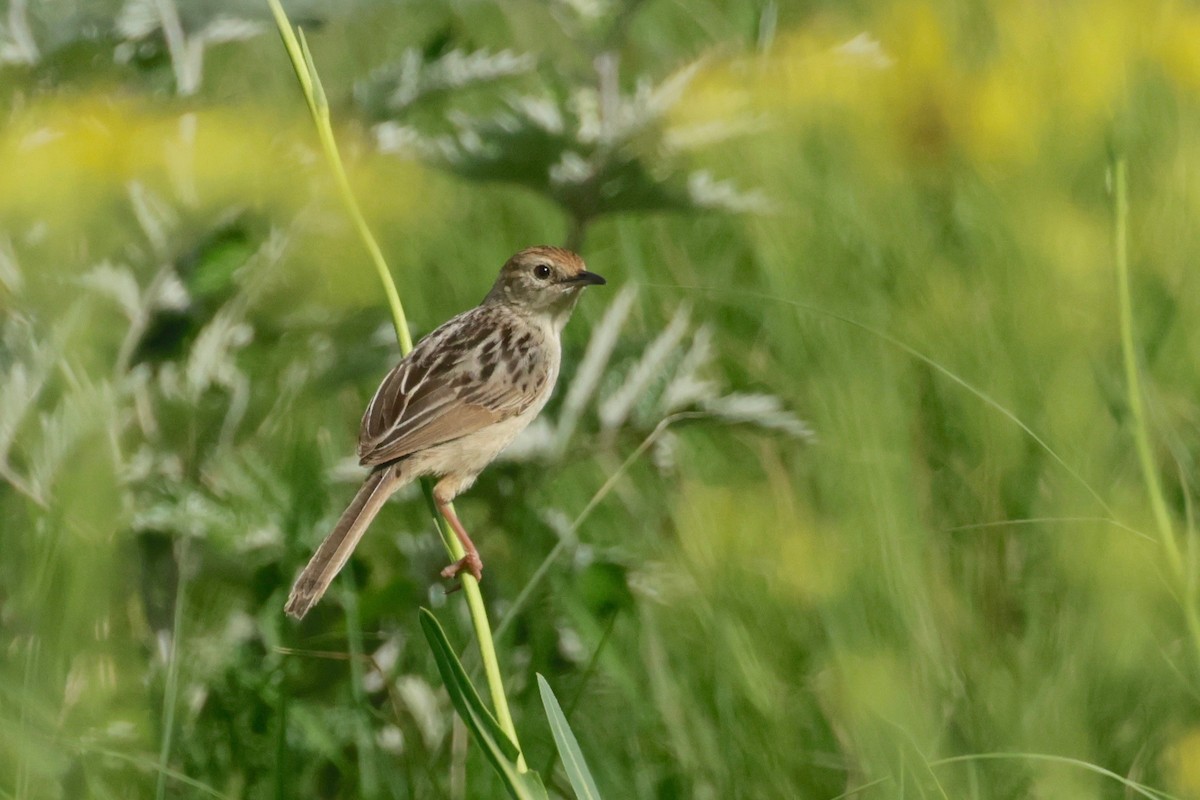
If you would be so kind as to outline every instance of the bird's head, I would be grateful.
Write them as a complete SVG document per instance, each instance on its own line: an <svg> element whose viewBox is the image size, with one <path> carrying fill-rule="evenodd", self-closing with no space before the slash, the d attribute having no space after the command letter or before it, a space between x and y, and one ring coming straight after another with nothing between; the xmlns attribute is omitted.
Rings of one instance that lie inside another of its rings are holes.
<svg viewBox="0 0 1200 800"><path fill-rule="evenodd" d="M604 278L587 270L583 259L572 251L552 246L534 246L519 252L507 260L484 303L503 303L518 311L535 314L549 314L560 327L564 324L581 292L586 286L606 284Z"/></svg>

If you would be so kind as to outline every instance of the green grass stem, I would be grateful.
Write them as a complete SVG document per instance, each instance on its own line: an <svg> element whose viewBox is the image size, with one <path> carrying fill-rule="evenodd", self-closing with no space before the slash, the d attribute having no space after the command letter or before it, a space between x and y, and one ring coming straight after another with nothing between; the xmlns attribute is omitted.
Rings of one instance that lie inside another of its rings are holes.
<svg viewBox="0 0 1200 800"><path fill-rule="evenodd" d="M333 132L327 99L302 31L298 38L278 0L268 1L315 125L324 154L335 179L339 195L354 226L369 254L385 291L402 356L411 352L413 344L400 297L380 248L364 218L345 171ZM506 697L490 625L478 583L471 575L463 573L460 577L476 636L497 721L507 735L521 749ZM438 512L429 482L422 479L422 490L443 541L452 559L456 560L465 555L462 547ZM526 769L523 753L518 755L517 764L521 772Z"/></svg>
<svg viewBox="0 0 1200 800"><path fill-rule="evenodd" d="M1133 434L1139 465L1149 498L1159 538L1172 579L1181 595L1180 599L1189 634L1200 666L1200 617L1196 611L1195 582L1188 570L1181 552L1159 477L1150 440L1134 337L1132 301L1128 257L1128 219L1129 209L1126 161L1119 157L1112 166L1114 206L1114 241L1119 303L1119 325L1128 403L1133 422Z"/></svg>
<svg viewBox="0 0 1200 800"><path fill-rule="evenodd" d="M166 796L167 782L170 773L169 766L175 723L175 715L178 702L179 684L181 630L184 620L184 611L186 603L187 569L188 548L186 538L179 551L179 564L171 638L164 689L158 775L156 783L156 800L161 800Z"/></svg>
<svg viewBox="0 0 1200 800"><path fill-rule="evenodd" d="M359 768L359 796L365 798L379 797L381 782L376 741L371 728L371 706L364 684L364 648L356 587L352 572L348 571L343 581L344 608L347 624L347 642L351 692L358 711L356 723L358 742L357 752Z"/></svg>
<svg viewBox="0 0 1200 800"><path fill-rule="evenodd" d="M997 752L960 755L937 759L927 762L930 768L985 761L1025 761L1050 763L1079 769L1099 775L1122 784L1131 793L1153 800L1181 800L1178 797L1133 780L1095 764L1079 759L1050 754ZM866 783L835 796L830 800L842 800L860 795L873 788L892 781L892 777L884 777Z"/></svg>

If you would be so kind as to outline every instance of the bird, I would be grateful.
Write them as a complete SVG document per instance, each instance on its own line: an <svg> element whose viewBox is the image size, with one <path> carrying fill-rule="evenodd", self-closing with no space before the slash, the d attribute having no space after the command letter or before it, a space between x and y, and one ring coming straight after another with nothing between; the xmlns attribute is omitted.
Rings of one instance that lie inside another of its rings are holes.
<svg viewBox="0 0 1200 800"><path fill-rule="evenodd" d="M585 287L606 284L605 278L589 270L581 257L568 249L543 245L523 249L506 261L490 291L479 305L454 317L424 337L384 378L362 416L357 451L361 465L371 468L360 489L292 586L284 611L299 620L319 601L391 494L423 475L438 477L432 493L437 507L463 546L464 556L441 571L443 578L454 579L463 569L480 581L483 565L477 549L451 506L453 499L472 485L478 475L542 410L555 387L561 364L560 335Z"/></svg>

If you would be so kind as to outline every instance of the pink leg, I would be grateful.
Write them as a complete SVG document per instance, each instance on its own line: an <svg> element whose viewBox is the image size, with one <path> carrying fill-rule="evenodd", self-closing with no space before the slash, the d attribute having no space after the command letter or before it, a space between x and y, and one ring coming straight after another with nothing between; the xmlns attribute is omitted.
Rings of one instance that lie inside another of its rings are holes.
<svg viewBox="0 0 1200 800"><path fill-rule="evenodd" d="M439 499L437 503L439 510L449 522L456 535L463 547L465 555L460 559L442 570L441 575L447 579L453 579L464 569L478 581L482 578L482 561L474 544L454 512L448 500L444 502Z"/></svg>

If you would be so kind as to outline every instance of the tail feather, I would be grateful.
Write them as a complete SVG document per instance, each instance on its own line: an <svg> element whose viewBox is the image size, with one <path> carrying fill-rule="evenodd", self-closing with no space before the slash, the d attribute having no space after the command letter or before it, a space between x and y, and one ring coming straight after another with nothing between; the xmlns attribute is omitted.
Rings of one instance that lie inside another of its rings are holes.
<svg viewBox="0 0 1200 800"><path fill-rule="evenodd" d="M406 482L395 466L387 466L374 471L368 476L350 504L340 517L333 531L326 537L296 581L285 606L286 613L298 619L302 618L321 598L334 578L345 564L369 525L392 493Z"/></svg>

